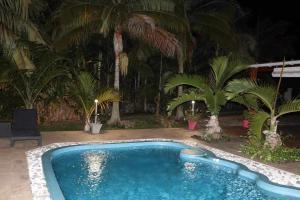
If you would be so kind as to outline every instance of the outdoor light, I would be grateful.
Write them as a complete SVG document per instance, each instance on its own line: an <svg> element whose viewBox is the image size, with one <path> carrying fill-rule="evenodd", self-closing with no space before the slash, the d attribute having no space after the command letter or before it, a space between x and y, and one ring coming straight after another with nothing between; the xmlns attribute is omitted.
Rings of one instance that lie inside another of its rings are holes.
<svg viewBox="0 0 300 200"><path fill-rule="evenodd" d="M195 100L191 101L192 105L192 116L194 116L194 111L195 101L193 101Z"/></svg>
<svg viewBox="0 0 300 200"><path fill-rule="evenodd" d="M96 99L94 100L95 104L95 121L94 121L96 124L97 120L97 111L98 103L98 99Z"/></svg>

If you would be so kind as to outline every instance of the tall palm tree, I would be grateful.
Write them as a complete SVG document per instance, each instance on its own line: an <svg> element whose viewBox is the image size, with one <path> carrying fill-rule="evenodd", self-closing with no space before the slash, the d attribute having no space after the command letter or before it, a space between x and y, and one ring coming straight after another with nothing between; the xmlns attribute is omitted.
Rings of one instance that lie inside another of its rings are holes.
<svg viewBox="0 0 300 200"><path fill-rule="evenodd" d="M260 110L250 116L250 125L249 129L250 133L250 141L257 144L261 144L263 140L262 133L266 134L265 135L265 145L273 149L283 144L277 130L278 119L283 115L295 112L300 112L300 99L297 99L283 103L278 105L277 100L278 90L274 86L270 85L259 85L255 82L245 79L240 80L234 80L228 83L226 90L228 91L230 98L238 96L244 96L248 95L249 97L258 101L262 105ZM267 125L267 130L262 130Z"/></svg>
<svg viewBox="0 0 300 200"><path fill-rule="evenodd" d="M228 82L233 76L247 68L247 65L239 59L232 56L224 56L215 58L211 63L212 73L211 79L206 78L205 76L193 75L177 75L169 80L165 87L165 91L167 92L180 85L184 85L192 87L192 89L188 90L181 96L176 98L169 102L168 110L171 111L181 104L192 101L204 101L210 114L210 118L207 124L207 129L206 134L216 139L220 138L222 130L219 124L218 116L222 107L226 104L227 100L226 90L225 89Z"/></svg>
<svg viewBox="0 0 300 200"><path fill-rule="evenodd" d="M219 48L225 48L233 50L237 46L236 38L233 25L234 17L239 9L238 8L237 4L232 1L220 0L200 0L196 1L190 0L173 0L176 2L176 6L175 10L177 19L183 24L182 29L175 33L180 41L181 41L182 45L181 51L182 51L178 60L178 73L183 75L185 66L189 65L191 62L194 50L196 46L196 40L193 36L200 37L206 37ZM184 117L182 107L178 105L175 119L180 120ZM179 85L178 90L178 96L181 96L183 92L183 87ZM168 20L162 22L168 23Z"/></svg>
<svg viewBox="0 0 300 200"><path fill-rule="evenodd" d="M117 92L112 89L110 89L98 90L97 87L95 79L87 72L81 72L76 78L76 80L74 86L71 91L80 106L81 106L85 116L85 125L84 130L89 132L90 128L90 119L95 109L95 107L94 100L97 99L100 109L103 109L107 107L109 103L110 103L114 101L119 101L119 96Z"/></svg>
<svg viewBox="0 0 300 200"><path fill-rule="evenodd" d="M58 13L58 17L60 25L56 32L61 33L54 36L59 38L57 44L64 45L78 43L88 38L91 34L96 33L107 35L113 31L113 40L115 56L115 72L114 89L119 90L120 85L119 80L120 70L127 68L128 60L127 54L123 52L123 39L125 32L131 37L140 39L148 43L159 50L167 56L172 56L179 55L180 44L174 35L158 26L157 25L160 20L166 17L170 18L175 15L173 14L175 4L169 0L146 1L144 0L97 0L95 1L81 0L74 1L66 0L63 4ZM120 122L119 106L119 102L114 102L112 112L111 118L109 121L110 124L116 124Z"/></svg>
<svg viewBox="0 0 300 200"><path fill-rule="evenodd" d="M1 0L0 3L0 46L6 53L16 64L19 69L34 69L34 65L29 56L29 51L24 46L19 43L18 44L18 40L23 39L42 44L46 44L42 37L38 29L31 21L29 15L31 11L36 11L36 5L40 5L41 1L32 0L34 1L23 0Z"/></svg>

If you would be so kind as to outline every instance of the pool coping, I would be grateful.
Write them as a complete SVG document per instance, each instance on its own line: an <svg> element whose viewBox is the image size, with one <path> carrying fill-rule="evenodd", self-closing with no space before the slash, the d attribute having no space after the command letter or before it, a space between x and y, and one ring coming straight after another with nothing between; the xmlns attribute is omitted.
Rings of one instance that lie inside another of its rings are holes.
<svg viewBox="0 0 300 200"><path fill-rule="evenodd" d="M270 181L279 184L300 188L300 175L298 175L261 163L236 155L202 144L193 140L182 140L166 139L157 138L153 139L144 139L122 140L95 141L87 142L75 142L55 143L43 146L26 152L27 161L32 194L33 200L51 200L50 196L43 171L42 159L42 155L49 150L61 147L78 145L91 144L106 144L113 143L136 142L175 142L184 144L192 147L196 147L203 148L210 151L214 153L217 157L236 162L246 166L251 170L262 174L269 178Z"/></svg>

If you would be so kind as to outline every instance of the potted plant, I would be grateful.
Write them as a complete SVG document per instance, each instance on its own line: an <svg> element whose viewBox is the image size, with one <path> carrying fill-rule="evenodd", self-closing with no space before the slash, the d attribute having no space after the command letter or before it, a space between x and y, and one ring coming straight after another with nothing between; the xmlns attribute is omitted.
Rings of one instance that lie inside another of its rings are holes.
<svg viewBox="0 0 300 200"><path fill-rule="evenodd" d="M242 124L243 128L248 129L249 127L249 119L248 121L249 117L249 111L248 110L244 110L243 113L243 117Z"/></svg>
<svg viewBox="0 0 300 200"><path fill-rule="evenodd" d="M192 112L190 112L186 111L185 113L186 119L188 123L188 129L190 130L194 130L198 128L198 123L200 119L200 115L199 114L195 114Z"/></svg>
<svg viewBox="0 0 300 200"><path fill-rule="evenodd" d="M102 126L102 124L98 122L98 110L103 110L108 107L109 104L114 101L119 101L119 95L115 90L111 89L103 89L101 90L96 87L96 83L94 78L87 72L81 72L76 78L75 84L71 91L77 102L82 108L85 118L85 122L84 131L89 132L95 133L99 133ZM91 118L93 113L95 113L94 123L91 123Z"/></svg>

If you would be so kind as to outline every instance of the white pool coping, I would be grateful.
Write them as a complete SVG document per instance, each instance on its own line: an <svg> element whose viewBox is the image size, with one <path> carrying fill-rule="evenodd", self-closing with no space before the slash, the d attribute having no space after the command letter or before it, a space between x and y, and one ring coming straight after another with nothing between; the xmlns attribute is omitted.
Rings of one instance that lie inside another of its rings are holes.
<svg viewBox="0 0 300 200"><path fill-rule="evenodd" d="M154 141L169 142L176 142L185 144L194 147L198 147L206 149L214 153L218 157L239 163L244 165L253 171L258 172L268 177L270 181L276 183L300 188L300 176L274 167L239 156L230 153L214 148L208 146L195 141L187 140L183 140L163 139L157 138L155 139L145 139L123 140L118 140L83 142L78 142L56 143L51 144L34 149L26 152L28 167L30 181L33 200L51 200L49 192L47 187L45 177L43 172L42 159L41 159L43 154L48 151L59 147L70 146L84 144L102 144L113 143L136 142Z"/></svg>

